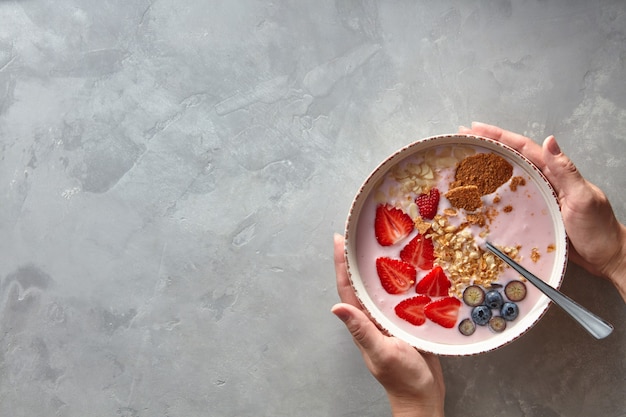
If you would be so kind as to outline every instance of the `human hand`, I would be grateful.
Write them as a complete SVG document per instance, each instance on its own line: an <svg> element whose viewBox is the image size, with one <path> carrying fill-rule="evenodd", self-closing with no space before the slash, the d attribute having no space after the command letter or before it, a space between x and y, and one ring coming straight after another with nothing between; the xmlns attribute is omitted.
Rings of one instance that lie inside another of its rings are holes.
<svg viewBox="0 0 626 417"><path fill-rule="evenodd" d="M436 417L444 415L444 407L445 389L442 371L438 357L434 355L419 352L408 344L396 338L384 335L363 311L349 281L344 254L344 238L336 233L334 237L334 259L338 294L342 302L333 306L331 311L342 320L352 335L355 343L361 352L365 363L372 374L384 388L389 399L393 416L417 417L422 416Z"/></svg>
<svg viewBox="0 0 626 417"><path fill-rule="evenodd" d="M606 196L599 188L585 179L566 155L562 153L554 137L550 135L540 146L525 136L508 131L495 126L474 122L470 128L460 127L459 133L478 135L499 141L517 150L538 166L552 185L557 194L565 227L570 243L570 256L573 262L581 266L591 273L611 280L618 289L622 297L626 302L626 227L618 221Z"/></svg>

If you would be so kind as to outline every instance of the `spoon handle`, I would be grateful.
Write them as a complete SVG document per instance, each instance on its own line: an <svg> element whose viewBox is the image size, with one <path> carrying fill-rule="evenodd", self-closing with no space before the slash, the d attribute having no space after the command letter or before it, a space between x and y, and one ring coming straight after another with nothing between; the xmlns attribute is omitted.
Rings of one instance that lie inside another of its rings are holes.
<svg viewBox="0 0 626 417"><path fill-rule="evenodd" d="M486 242L486 247L519 273L547 296L557 305L561 308L573 318L586 330L597 339L602 339L608 336L613 330L613 326L606 321L592 313L559 291L550 286L503 253L489 242Z"/></svg>

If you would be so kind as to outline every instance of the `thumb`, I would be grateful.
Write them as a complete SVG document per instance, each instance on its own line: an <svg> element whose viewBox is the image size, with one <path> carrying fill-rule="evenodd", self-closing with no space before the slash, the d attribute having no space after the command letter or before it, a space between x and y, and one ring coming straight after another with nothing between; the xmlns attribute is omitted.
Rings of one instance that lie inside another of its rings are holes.
<svg viewBox="0 0 626 417"><path fill-rule="evenodd" d="M352 335L355 341L359 347L367 352L376 352L378 348L383 341L384 337L376 326L367 316L364 312L349 304L341 303L332 307L331 312L344 322L348 330Z"/></svg>
<svg viewBox="0 0 626 417"><path fill-rule="evenodd" d="M552 185L559 196L569 194L577 188L584 184L584 179L574 164L561 150L555 138L551 135L544 140L542 152L545 165L544 173Z"/></svg>

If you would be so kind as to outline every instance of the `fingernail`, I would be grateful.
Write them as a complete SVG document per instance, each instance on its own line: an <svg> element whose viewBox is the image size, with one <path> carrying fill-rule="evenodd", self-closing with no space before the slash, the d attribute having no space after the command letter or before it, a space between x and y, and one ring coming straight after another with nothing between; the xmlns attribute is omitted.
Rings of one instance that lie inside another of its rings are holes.
<svg viewBox="0 0 626 417"><path fill-rule="evenodd" d="M350 319L350 313L344 310L338 309L340 310L335 310L334 307L331 311L334 315L338 317L341 321L345 323L346 322Z"/></svg>
<svg viewBox="0 0 626 417"><path fill-rule="evenodd" d="M547 138L546 139L546 145L548 150L551 154L556 156L561 154L561 150L555 138L552 135Z"/></svg>

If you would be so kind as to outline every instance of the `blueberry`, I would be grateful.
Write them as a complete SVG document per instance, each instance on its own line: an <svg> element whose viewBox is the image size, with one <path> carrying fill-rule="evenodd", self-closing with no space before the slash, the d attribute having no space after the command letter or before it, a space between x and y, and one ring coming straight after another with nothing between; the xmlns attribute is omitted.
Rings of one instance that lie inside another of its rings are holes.
<svg viewBox="0 0 626 417"><path fill-rule="evenodd" d="M515 320L519 314L519 310L518 305L512 302L507 302L505 303L504 303L501 309L501 315L505 320L510 321Z"/></svg>
<svg viewBox="0 0 626 417"><path fill-rule="evenodd" d="M492 313L488 306L481 305L473 308L471 312L471 316L473 321L478 325L483 326L487 324L489 320L492 316Z"/></svg>
<svg viewBox="0 0 626 417"><path fill-rule="evenodd" d="M496 290L489 290L485 295L485 305L492 309L500 309L502 306L504 302L503 298L500 292Z"/></svg>

